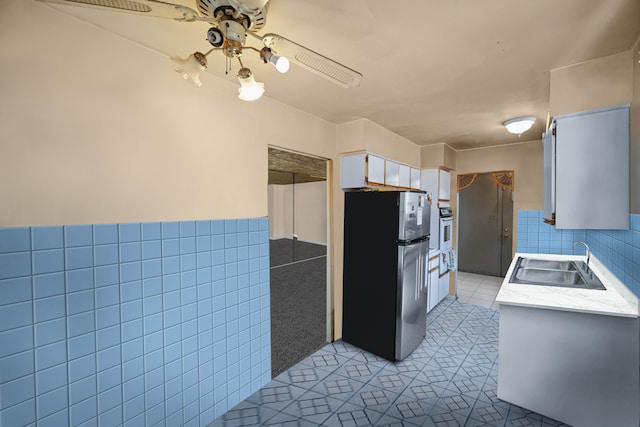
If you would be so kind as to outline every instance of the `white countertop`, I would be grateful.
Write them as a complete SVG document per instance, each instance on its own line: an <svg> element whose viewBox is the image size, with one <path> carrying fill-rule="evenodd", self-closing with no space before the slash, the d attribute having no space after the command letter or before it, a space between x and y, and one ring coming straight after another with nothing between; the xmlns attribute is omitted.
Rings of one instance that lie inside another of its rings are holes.
<svg viewBox="0 0 640 427"><path fill-rule="evenodd" d="M510 281L518 257L522 257L545 260L569 260L586 261L586 256L555 255L516 253L503 282L502 286L495 300L500 304L539 308L628 317L640 317L639 300L628 288L595 257L591 256L589 266L606 288L605 290L586 289L512 283Z"/></svg>

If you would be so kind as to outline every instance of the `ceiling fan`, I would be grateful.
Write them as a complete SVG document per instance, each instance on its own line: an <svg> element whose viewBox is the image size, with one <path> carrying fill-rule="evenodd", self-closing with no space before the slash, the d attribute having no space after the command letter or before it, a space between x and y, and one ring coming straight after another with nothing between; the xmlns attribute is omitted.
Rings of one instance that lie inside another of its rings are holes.
<svg viewBox="0 0 640 427"><path fill-rule="evenodd" d="M245 50L257 51L264 63L272 63L280 73L288 71L290 61L303 68L346 88L360 85L362 74L316 52L274 33L256 34L265 27L269 0L195 0L197 11L189 7L159 0L38 0L44 2L94 8L176 20L182 22L206 22L212 25L207 32L207 39L213 47L205 53L194 52L186 58L172 57L176 70L186 79L190 79L198 86L202 85L198 75L207 68L207 55L219 49L229 60L238 59L241 68L238 73L240 83L239 98L243 100L256 100L264 93L264 85L255 81L250 69L244 66L241 59ZM258 49L247 44L247 35L262 43L262 47Z"/></svg>

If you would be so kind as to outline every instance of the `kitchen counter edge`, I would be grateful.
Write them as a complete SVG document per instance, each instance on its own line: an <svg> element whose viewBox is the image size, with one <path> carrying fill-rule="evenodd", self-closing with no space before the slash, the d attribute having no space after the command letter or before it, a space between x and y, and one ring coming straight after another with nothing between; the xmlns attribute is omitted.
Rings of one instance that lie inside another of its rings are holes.
<svg viewBox="0 0 640 427"><path fill-rule="evenodd" d="M523 257L544 260L563 260L586 261L586 256L579 256L544 254L516 253L512 261L495 301L500 304L586 313L627 317L640 317L639 304L638 298L611 272L595 257L591 256L589 266L605 286L606 290L581 289L550 286L520 284L509 282L518 257Z"/></svg>

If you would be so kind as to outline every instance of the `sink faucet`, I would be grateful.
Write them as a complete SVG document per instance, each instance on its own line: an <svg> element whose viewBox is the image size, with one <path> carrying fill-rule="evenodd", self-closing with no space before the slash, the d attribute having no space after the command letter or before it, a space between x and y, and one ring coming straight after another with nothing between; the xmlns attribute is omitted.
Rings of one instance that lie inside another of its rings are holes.
<svg viewBox="0 0 640 427"><path fill-rule="evenodd" d="M587 256L586 265L586 272L589 272L590 251L590 249L586 242L581 241L578 241L574 243L574 248L579 244L585 245L584 246L586 250L586 258Z"/></svg>

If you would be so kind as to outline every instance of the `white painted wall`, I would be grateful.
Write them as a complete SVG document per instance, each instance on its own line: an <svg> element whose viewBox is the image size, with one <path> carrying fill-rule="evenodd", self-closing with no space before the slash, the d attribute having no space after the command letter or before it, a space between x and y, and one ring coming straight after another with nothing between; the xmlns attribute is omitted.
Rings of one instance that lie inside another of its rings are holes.
<svg viewBox="0 0 640 427"><path fill-rule="evenodd" d="M268 209L270 221L270 239L291 238L293 234L293 202L292 197L293 189L293 185L268 185Z"/></svg>
<svg viewBox="0 0 640 427"><path fill-rule="evenodd" d="M270 238L274 239L281 238L292 238L293 234L297 235L298 239L309 242L323 244L327 244L327 181L322 181L288 185L269 185L269 206L270 228Z"/></svg>
<svg viewBox="0 0 640 427"><path fill-rule="evenodd" d="M203 88L196 88L173 71L169 59L35 1L9 0L0 3L0 190L0 226L38 225L193 219L210 219L267 216L267 144L276 142L280 146L328 158L335 158L335 125L265 97L254 104L237 100L237 85L209 75L205 75Z"/></svg>

